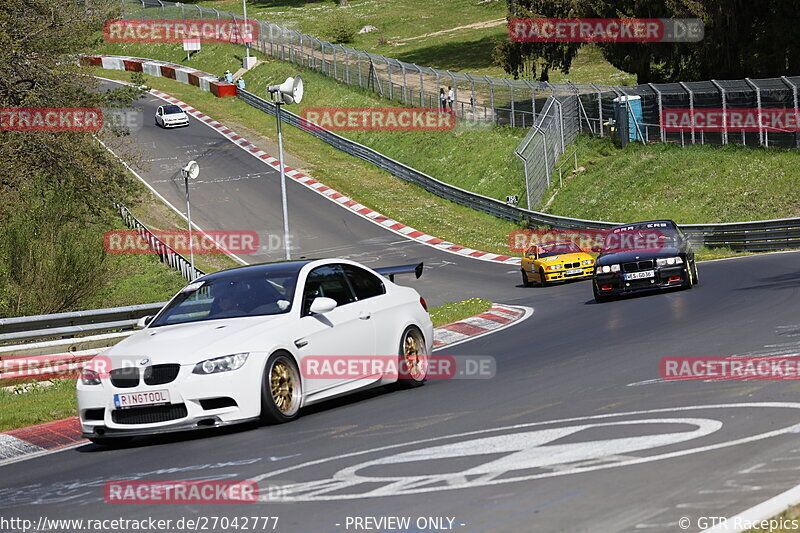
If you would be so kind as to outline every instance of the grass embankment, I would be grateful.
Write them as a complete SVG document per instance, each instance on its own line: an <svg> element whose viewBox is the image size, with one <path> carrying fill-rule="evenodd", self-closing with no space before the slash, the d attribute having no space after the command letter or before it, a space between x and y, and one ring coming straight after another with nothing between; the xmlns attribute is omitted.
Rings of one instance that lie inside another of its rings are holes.
<svg viewBox="0 0 800 533"><path fill-rule="evenodd" d="M743 221L800 216L800 160L796 152L776 149L757 149L730 145L723 147L697 145L684 147L670 144L631 144L623 150L605 139L582 136L577 139L578 167L586 169L567 176L572 170L570 163L565 166L564 187L558 190L558 179L544 196L543 207L554 194L556 195L546 209L547 213L580 218L624 222L669 217L682 224Z"/></svg>
<svg viewBox="0 0 800 533"><path fill-rule="evenodd" d="M69 417L76 416L76 404L75 381L70 379L55 380L47 386L32 384L18 386L18 390L27 389L26 392L18 393L13 390L0 389L0 432L44 423Z"/></svg>
<svg viewBox="0 0 800 533"><path fill-rule="evenodd" d="M345 13L356 29L369 25L377 27L378 31L355 35L349 47L398 59L413 64L479 75L506 77L504 70L493 62L492 54L497 42L508 40L506 21L507 5L503 0L488 1L442 0L438 2L427 0L397 0L377 3L373 0L350 0L348 8L339 7L333 2L264 2L248 6L248 17L270 22L323 39L329 39L330 18L333 14ZM550 82L568 81L626 85L635 83L635 76L619 71L603 59L599 48L586 46L580 50L568 75L558 71L550 72ZM241 2L234 0L199 1L200 6L239 13L243 12Z"/></svg>
<svg viewBox="0 0 800 533"><path fill-rule="evenodd" d="M0 388L0 432L53 421L76 415L75 381L71 379L54 380L46 386L39 384L16 385L16 391ZM482 313L490 309L493 304L489 301L477 298L460 302L448 303L429 309L435 327Z"/></svg>

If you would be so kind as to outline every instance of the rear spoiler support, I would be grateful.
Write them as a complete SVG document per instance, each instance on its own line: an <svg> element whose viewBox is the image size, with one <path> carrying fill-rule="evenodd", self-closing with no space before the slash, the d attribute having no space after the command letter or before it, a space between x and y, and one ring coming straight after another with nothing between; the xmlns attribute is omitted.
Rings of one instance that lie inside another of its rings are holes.
<svg viewBox="0 0 800 533"><path fill-rule="evenodd" d="M417 279L421 277L423 270L423 263L421 262L417 264L413 264L396 266L379 268L375 268L374 271L380 274L388 277L394 283L394 276L398 274L407 274L414 273Z"/></svg>

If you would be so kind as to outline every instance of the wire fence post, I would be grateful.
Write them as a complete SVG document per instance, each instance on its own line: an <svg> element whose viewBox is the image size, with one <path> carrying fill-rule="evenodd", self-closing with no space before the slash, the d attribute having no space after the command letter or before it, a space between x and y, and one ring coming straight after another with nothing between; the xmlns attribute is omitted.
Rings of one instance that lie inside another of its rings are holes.
<svg viewBox="0 0 800 533"><path fill-rule="evenodd" d="M754 88L756 92L757 106L759 117L759 144L764 147L765 144L763 127L761 119L762 104L760 88L752 82L750 78L745 78L745 80L750 86ZM766 143L768 147L768 137Z"/></svg>
<svg viewBox="0 0 800 533"><path fill-rule="evenodd" d="M689 87L683 82L678 82L681 86L688 94L689 98L690 116L691 138L691 142L694 146L695 142L695 125L694 108L693 93Z"/></svg>
<svg viewBox="0 0 800 533"><path fill-rule="evenodd" d="M791 88L792 92L793 107L795 116L795 123L800 126L800 113L798 110L798 87L793 83L785 76L781 76L781 80ZM795 131L795 138L796 148L800 148L800 132Z"/></svg>
<svg viewBox="0 0 800 533"><path fill-rule="evenodd" d="M727 115L726 91L717 81L712 79L711 83L715 85L719 91L721 96L722 103L723 117L723 123L722 144L725 145L728 143Z"/></svg>

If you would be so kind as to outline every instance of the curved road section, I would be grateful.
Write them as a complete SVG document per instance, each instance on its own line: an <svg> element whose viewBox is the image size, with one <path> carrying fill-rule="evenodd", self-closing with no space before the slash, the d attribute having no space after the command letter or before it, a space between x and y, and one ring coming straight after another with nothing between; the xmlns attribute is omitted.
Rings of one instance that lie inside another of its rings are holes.
<svg viewBox="0 0 800 533"><path fill-rule="evenodd" d="M797 355L800 350L800 253L773 254L699 264L701 284L693 290L636 297L596 306L587 282L543 288L518 286L517 270L447 254L404 239L354 215L309 190L289 182L291 220L302 254L338 255L379 265L423 260L431 267L415 287L434 302L474 296L536 308L533 317L517 326L439 351L451 355L489 355L496 359L496 374L490 379L431 380L424 388L399 392L374 391L308 409L295 423L269 427L245 427L207 433L143 439L124 449L108 450L88 445L0 467L0 516L39 519L208 519L212 517L278 517L275 530L297 532L374 531L659 531L698 530L714 525L714 517L733 516L797 484L800 461L800 384L796 381L665 381L660 378L659 362L665 356L734 356ZM191 191L196 222L205 229L249 229L268 233L281 227L276 173L195 120L185 130L165 131L148 125L134 132L137 143L153 164L141 177L177 207L183 199L178 169L188 159L197 159L204 171ZM259 485L259 501L245 505L105 504L104 485L113 480L203 480L249 480ZM142 102L147 117L160 102L150 97ZM274 259L267 250L257 260Z"/></svg>

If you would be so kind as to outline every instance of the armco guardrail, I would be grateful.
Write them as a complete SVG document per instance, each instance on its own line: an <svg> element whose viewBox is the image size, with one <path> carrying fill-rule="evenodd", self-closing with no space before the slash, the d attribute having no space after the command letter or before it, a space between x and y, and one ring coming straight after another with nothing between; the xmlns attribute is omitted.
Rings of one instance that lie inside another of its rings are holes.
<svg viewBox="0 0 800 533"><path fill-rule="evenodd" d="M89 360L99 351L118 342L133 333L138 320L144 316L156 314L166 303L157 303L123 307L43 315L0 319L0 382L10 380L21 380L32 381L70 376L79 370L84 362Z"/></svg>
<svg viewBox="0 0 800 533"><path fill-rule="evenodd" d="M162 241L143 224L124 206L119 205L117 206L126 225L130 228L135 230L147 241L149 246L158 257L160 261L181 272L182 276L190 282L205 274L203 271L195 267L184 257L167 244Z"/></svg>
<svg viewBox="0 0 800 533"><path fill-rule="evenodd" d="M19 344L46 339L53 340L69 338L87 334L97 334L125 330L132 330L141 317L156 314L166 303L159 303L73 312L0 319L0 345Z"/></svg>
<svg viewBox="0 0 800 533"><path fill-rule="evenodd" d="M621 223L577 219L546 214L510 205L498 200L465 190L443 182L356 142L316 126L310 127L305 119L284 109L281 114L284 122L302 130L335 148L373 164L397 177L416 184L436 195L462 205L508 220L522 223L530 228L545 226L559 229L610 228ZM734 223L680 225L682 229L689 235L696 244L711 247L727 247L739 251L764 251L800 247L800 218ZM238 97L250 105L268 114L275 115L275 104L244 90L238 90Z"/></svg>

